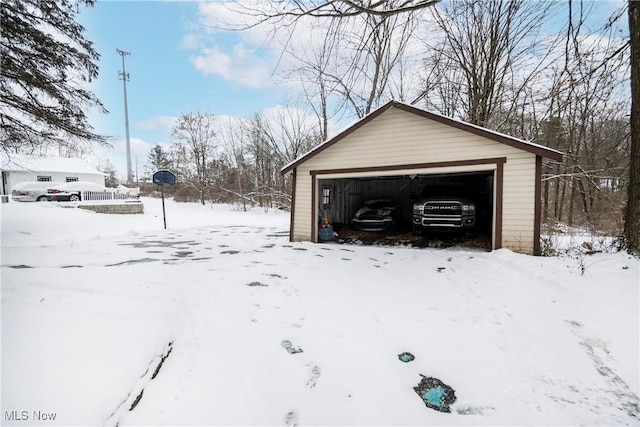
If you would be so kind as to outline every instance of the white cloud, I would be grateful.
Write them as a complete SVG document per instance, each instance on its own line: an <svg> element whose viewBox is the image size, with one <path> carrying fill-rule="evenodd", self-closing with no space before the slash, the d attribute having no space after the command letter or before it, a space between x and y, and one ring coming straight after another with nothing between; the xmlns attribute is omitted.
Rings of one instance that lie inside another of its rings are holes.
<svg viewBox="0 0 640 427"><path fill-rule="evenodd" d="M199 54L191 56L189 59L196 69L202 72L206 75L215 75L239 85L254 88L259 88L269 85L268 79L271 74L267 61L261 59L245 46L238 44L232 47L232 51L228 53L224 52L217 46L202 49Z"/></svg>
<svg viewBox="0 0 640 427"><path fill-rule="evenodd" d="M194 50L202 47L202 43L199 36L196 34L190 33L183 36L179 47L186 50Z"/></svg>
<svg viewBox="0 0 640 427"><path fill-rule="evenodd" d="M177 117L161 115L159 116L155 116L142 121L136 123L136 128L140 130L149 131L159 130L160 131L171 132L174 124L177 119Z"/></svg>
<svg viewBox="0 0 640 427"><path fill-rule="evenodd" d="M295 71L300 69L304 62L314 64L325 41L327 33L335 22L305 17L297 20L292 19L287 22L280 20L277 26L271 21L256 25L259 19L255 11L278 6L272 3L266 3L259 0L241 0L233 2L217 2L201 3L198 7L198 25L191 27L191 32L183 37L182 47L195 52L189 59L197 70L207 75L214 75L239 85L254 88L276 86L302 92L301 83ZM333 55L344 64L350 63L352 53L345 49L335 48ZM417 41L411 45L410 56L418 58L424 50L424 45ZM355 19L341 25L352 27L353 34L358 34L363 24L362 20ZM405 73L410 66L412 70L421 68L421 61L405 62ZM344 70L329 70L339 76ZM348 40L337 40L336 45L348 42Z"/></svg>
<svg viewBox="0 0 640 427"><path fill-rule="evenodd" d="M253 26L255 19L248 14L232 10L233 6L240 8L246 12L252 8L263 8L264 4L260 1L250 0L232 4L223 2L201 3L198 8L197 24L189 27L190 32L184 35L179 48L195 51L189 58L195 69L206 75L213 75L240 86L259 88L275 85L274 72L283 58L278 50L269 50L269 46L282 46L289 38L285 32L275 31L268 25ZM231 28L243 31L229 31Z"/></svg>

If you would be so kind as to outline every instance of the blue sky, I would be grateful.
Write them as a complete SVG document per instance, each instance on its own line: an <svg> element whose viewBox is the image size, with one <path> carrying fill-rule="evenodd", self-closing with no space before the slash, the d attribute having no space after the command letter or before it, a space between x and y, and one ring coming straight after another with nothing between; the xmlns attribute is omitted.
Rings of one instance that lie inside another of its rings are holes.
<svg viewBox="0 0 640 427"><path fill-rule="evenodd" d="M131 52L124 59L129 78L127 85L128 111L133 164L137 160L141 169L149 148L156 143L166 144L170 143L170 119L184 113L197 111L221 115L249 117L284 100L282 91L273 85L258 87L233 82L209 70L197 69L193 60L199 52L189 45L193 35L203 32L207 28L197 24L199 5L195 2L131 1L99 0L93 8L82 8L79 20L85 26L87 39L91 40L100 56L100 75L91 87L110 113L106 114L91 113L90 120L97 132L112 136L113 149L97 157L109 158L121 175L126 175L126 161L124 155L125 128L123 82L118 78L122 67L122 58L115 49ZM213 43L227 48L239 45L240 33L216 33ZM228 58L220 55L220 63Z"/></svg>
<svg viewBox="0 0 640 427"><path fill-rule="evenodd" d="M98 0L93 8L81 7L79 19L86 29L85 37L93 42L100 56L100 76L90 87L108 110L108 114L90 113L90 121L98 133L111 135L113 148L109 150L94 150L95 163L109 159L116 168L120 178L126 178L125 129L123 84L118 75L122 68L122 59L115 49L131 52L125 59L126 69L129 74L127 90L132 159L135 174L136 161L141 175L148 151L155 144L170 145L170 129L174 119L182 114L196 111L218 115L249 117L283 103L292 92L293 87L286 81L277 82L273 76L279 57L277 52L268 52L261 46L267 36L267 30L254 29L248 32L228 32L216 31L201 24L225 13L219 2L207 3L192 1L166 1ZM598 13L594 16L605 19L612 10L620 6L622 0L603 0L595 3Z"/></svg>

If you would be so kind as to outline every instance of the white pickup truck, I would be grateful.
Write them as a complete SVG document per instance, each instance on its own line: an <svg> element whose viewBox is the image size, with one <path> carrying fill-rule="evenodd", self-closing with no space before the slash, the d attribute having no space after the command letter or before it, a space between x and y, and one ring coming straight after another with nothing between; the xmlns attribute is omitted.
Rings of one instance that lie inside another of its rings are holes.
<svg viewBox="0 0 640 427"><path fill-rule="evenodd" d="M427 230L452 230L469 231L475 227L476 223L476 211L475 204L468 198L456 196L439 196L435 197L423 197L413 205L413 217L412 221L414 231L418 233Z"/></svg>

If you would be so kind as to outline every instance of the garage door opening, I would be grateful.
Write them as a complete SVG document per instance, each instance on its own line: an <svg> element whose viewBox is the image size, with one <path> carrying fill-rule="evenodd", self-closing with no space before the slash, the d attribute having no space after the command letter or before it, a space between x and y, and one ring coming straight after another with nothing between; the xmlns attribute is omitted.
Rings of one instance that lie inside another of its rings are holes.
<svg viewBox="0 0 640 427"><path fill-rule="evenodd" d="M350 243L379 244L442 247L457 246L476 247L491 250L494 219L494 170L487 171L438 174L423 174L371 177L318 179L319 216L328 218L338 236L338 241Z"/></svg>

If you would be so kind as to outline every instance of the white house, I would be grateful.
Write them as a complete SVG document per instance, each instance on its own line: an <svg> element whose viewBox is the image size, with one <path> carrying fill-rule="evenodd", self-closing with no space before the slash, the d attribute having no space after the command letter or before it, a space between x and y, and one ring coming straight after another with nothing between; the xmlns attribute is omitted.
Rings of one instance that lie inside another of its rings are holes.
<svg viewBox="0 0 640 427"><path fill-rule="evenodd" d="M82 159L72 158L46 157L38 157L14 154L8 155L3 153L0 157L0 169L2 178L1 195L9 195L13 187L17 184L23 182L44 182L51 181L62 182L85 181L92 182L104 186L106 174L99 171Z"/></svg>

